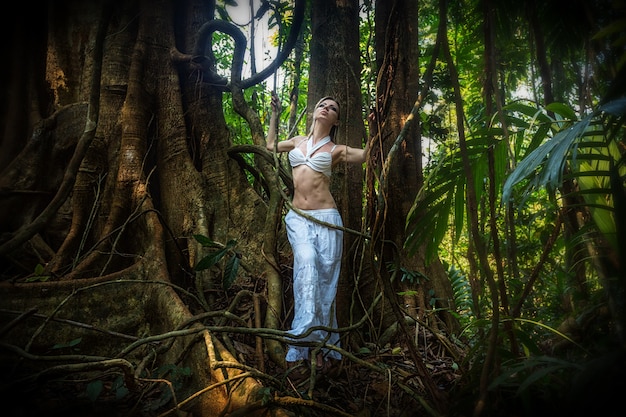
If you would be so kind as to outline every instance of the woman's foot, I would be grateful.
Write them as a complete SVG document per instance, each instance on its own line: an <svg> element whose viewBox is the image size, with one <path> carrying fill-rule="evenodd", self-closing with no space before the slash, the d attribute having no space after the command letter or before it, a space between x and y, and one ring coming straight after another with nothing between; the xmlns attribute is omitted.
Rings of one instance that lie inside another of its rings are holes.
<svg viewBox="0 0 626 417"><path fill-rule="evenodd" d="M318 373L324 370L326 363L324 360L323 355L320 353L316 355L316 369Z"/></svg>
<svg viewBox="0 0 626 417"><path fill-rule="evenodd" d="M330 358L325 359L319 354L316 359L316 369L317 375L323 375L331 377L335 376L339 373L341 361L336 359Z"/></svg>

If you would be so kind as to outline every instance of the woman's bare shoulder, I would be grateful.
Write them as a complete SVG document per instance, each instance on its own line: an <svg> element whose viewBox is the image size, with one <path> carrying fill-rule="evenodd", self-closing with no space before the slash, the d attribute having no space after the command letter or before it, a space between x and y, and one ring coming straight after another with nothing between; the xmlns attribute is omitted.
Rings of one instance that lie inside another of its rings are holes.
<svg viewBox="0 0 626 417"><path fill-rule="evenodd" d="M294 146L295 147L299 146L302 143L307 140L307 136L302 135L298 135L291 138L289 140L293 142Z"/></svg>
<svg viewBox="0 0 626 417"><path fill-rule="evenodd" d="M361 163L365 162L366 150L358 148L351 147L347 145L337 145L332 152L334 163L340 162L357 163Z"/></svg>

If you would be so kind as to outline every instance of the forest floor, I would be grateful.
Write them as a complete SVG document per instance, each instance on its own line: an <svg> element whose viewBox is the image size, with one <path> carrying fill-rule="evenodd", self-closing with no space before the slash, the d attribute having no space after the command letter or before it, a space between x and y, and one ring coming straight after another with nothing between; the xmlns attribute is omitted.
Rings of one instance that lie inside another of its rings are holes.
<svg viewBox="0 0 626 417"><path fill-rule="evenodd" d="M433 405L407 349L396 346L392 349L388 348L374 354L358 355L359 362L345 358L341 361L334 362L334 367L318 371L310 368L310 363L306 362L295 370L282 368L270 363L265 372L276 377L283 384L279 387L274 387L277 396L287 397L304 400L299 406L297 401L289 402L289 409L298 416L319 417L339 416L368 417L380 416L401 417L426 416L431 415L428 407ZM433 336L433 345L426 343L421 346L420 353L430 377L441 391L442 398L446 398L449 391L455 388L461 377L458 367L453 358L442 354L438 344Z"/></svg>
<svg viewBox="0 0 626 417"><path fill-rule="evenodd" d="M398 334L391 344L381 348L376 346L353 347L352 353L356 360L346 357L335 363L333 367L320 372L312 369L308 360L296 370L284 368L272 361L265 355L263 365L256 359L255 338L241 335L232 341L230 351L242 363L256 369L261 369L281 383L277 386L271 386L276 396L300 401L286 401L289 410L294 411L296 416L317 417L349 416L356 417L404 417L442 415L434 410L429 410L433 403L407 346L406 338ZM450 391L457 389L461 379L460 361L464 359L466 347L459 347L442 334L436 335L426 326L420 326L419 337L414 341L430 379L441 392L442 398L447 399ZM253 302L241 302L234 313L242 319L253 321L254 313ZM247 291L256 292L261 290L252 282L240 282ZM223 309L230 305L224 300Z"/></svg>
<svg viewBox="0 0 626 417"><path fill-rule="evenodd" d="M298 411L298 415L315 416L332 416L331 411L324 406L343 412L335 415L362 417L385 416L403 417L428 416L423 404L429 402L427 392L421 381L412 361L407 358L406 353L397 354L383 353L364 359L382 371L374 371L370 368L344 359L338 366L312 379L308 378L295 385L288 376L290 389L284 390L283 395L295 396L313 401L305 413L303 405ZM435 382L445 395L446 391L455 385L460 376L455 370L454 362L448 358L433 358L428 360L427 366Z"/></svg>
<svg viewBox="0 0 626 417"><path fill-rule="evenodd" d="M332 368L297 378L293 372L271 361L266 353L261 364L257 359L257 338L250 334L214 335L226 339L231 353L241 364L264 373L268 378L259 378L274 400L274 406L290 411L297 417L380 417L404 417L442 415L431 410L433 402L402 336L394 337L392 346L353 348L360 351L351 358L346 356ZM8 358L1 358L0 372L4 375L0 397L4 409L10 417L27 417L44 415L48 417L135 417L159 417L173 406L171 391L164 383L140 393L128 392L119 372L103 372L97 375L90 374L80 375L68 368L66 374L38 379L36 376L18 392L3 388L13 385L12 376L17 365ZM435 335L423 325L418 340L414 340L428 375L445 398L460 385L461 373L457 361L462 361L463 351L441 335ZM255 312L252 300L240 302L232 313L252 324ZM234 296L224 300L215 308L227 311ZM247 289L252 293L260 290L251 286ZM173 379L171 385L177 385ZM186 413L178 413L177 417Z"/></svg>
<svg viewBox="0 0 626 417"><path fill-rule="evenodd" d="M394 352L381 352L376 355L362 356L360 364L344 358L333 368L321 371L311 378L310 373L301 378L295 378L293 373L268 361L265 373L281 384L271 386L273 398L277 398L272 407L288 410L295 417L376 417L380 416L399 417L430 416L428 396L415 368L404 352L397 352L397 347ZM46 416L52 417L159 417L172 407L171 396L163 384L158 388L140 393L128 393L118 373L109 373L96 377L75 375L34 382L21 391L7 396L7 391L3 391L1 400L7 416L16 417ZM457 383L460 377L452 360L445 357L436 357L432 350L424 361L433 379L444 395ZM236 349L240 352L250 353L254 348L240 342L235 342ZM167 415L179 417L190 415L181 412ZM246 366L255 366L249 362ZM99 387L94 381L100 382Z"/></svg>

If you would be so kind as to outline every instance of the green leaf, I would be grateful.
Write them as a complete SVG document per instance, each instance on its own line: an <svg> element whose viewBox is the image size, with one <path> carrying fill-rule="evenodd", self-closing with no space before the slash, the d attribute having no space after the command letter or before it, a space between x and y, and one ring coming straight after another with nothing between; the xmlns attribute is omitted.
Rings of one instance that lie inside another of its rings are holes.
<svg viewBox="0 0 626 417"><path fill-rule="evenodd" d="M194 239L200 243L203 247L220 247L222 246L218 244L207 237L202 235L196 234L197 235L193 235Z"/></svg>
<svg viewBox="0 0 626 417"><path fill-rule="evenodd" d="M29 277L24 281L29 282L45 282L49 280L50 279L50 275L37 275Z"/></svg>
<svg viewBox="0 0 626 417"><path fill-rule="evenodd" d="M69 347L72 347L78 345L80 342L81 344L82 338L78 338L76 339L75 339L71 341L70 340Z"/></svg>
<svg viewBox="0 0 626 417"><path fill-rule="evenodd" d="M197 271L209 269L222 259L227 252L227 249L222 249L206 256L199 261L196 265L195 270Z"/></svg>
<svg viewBox="0 0 626 417"><path fill-rule="evenodd" d="M594 40L598 40L609 36L613 34L622 34L626 29L626 19L622 18L623 19L618 19L609 24L605 26L595 34L592 38Z"/></svg>
<svg viewBox="0 0 626 417"><path fill-rule="evenodd" d="M240 255L235 253L230 259L225 268L224 273L223 282L223 286L224 290L228 290L232 285L236 278L240 262Z"/></svg>
<svg viewBox="0 0 626 417"><path fill-rule="evenodd" d="M44 275L45 269L45 268L42 264L38 263L35 268L33 276L28 277L25 281L28 282L45 282L49 280L51 276L49 275Z"/></svg>
<svg viewBox="0 0 626 417"><path fill-rule="evenodd" d="M234 248L237 244L237 241L233 239L232 239L228 241L225 247L225 249L229 250L230 249Z"/></svg>
<svg viewBox="0 0 626 417"><path fill-rule="evenodd" d="M90 401L95 402L100 395L103 389L103 384L102 380L96 380L89 383L86 388L86 394Z"/></svg>
<svg viewBox="0 0 626 417"><path fill-rule="evenodd" d="M566 156L571 149L574 143L582 134L589 125L592 117L588 116L574 125L557 133L554 137L534 150L518 164L514 171L509 176L504 184L502 200L506 202L511 198L513 186L522 180L531 176L537 170L542 167L539 177L535 179L535 186L548 186L553 189L557 187L560 182L563 170L567 160Z"/></svg>
<svg viewBox="0 0 626 417"><path fill-rule="evenodd" d="M81 343L82 339L83 338L76 338L78 339L74 339L68 343L62 343L56 344L51 348L54 349L60 349L69 347L73 347Z"/></svg>
<svg viewBox="0 0 626 417"><path fill-rule="evenodd" d="M111 387L111 388L115 393L115 397L118 401L119 400L127 396L129 392L128 388L125 386L125 382L123 376L119 375L114 381Z"/></svg>
<svg viewBox="0 0 626 417"><path fill-rule="evenodd" d="M262 396L261 397L261 403L263 406L267 405L271 403L273 398L273 388L271 387L264 387L260 389L259 388L257 396L258 395Z"/></svg>
<svg viewBox="0 0 626 417"><path fill-rule="evenodd" d="M617 117L622 116L626 113L626 98L622 98L607 103L601 106L600 109L601 112L605 112Z"/></svg>
<svg viewBox="0 0 626 417"><path fill-rule="evenodd" d="M115 391L115 396L116 400L118 400L122 399L128 395L130 393L129 392L128 388L124 385L125 386L118 387Z"/></svg>
<svg viewBox="0 0 626 417"><path fill-rule="evenodd" d="M576 114L572 108L562 103L554 102L546 106L546 110L550 111L561 116L567 120L573 121L577 120Z"/></svg>

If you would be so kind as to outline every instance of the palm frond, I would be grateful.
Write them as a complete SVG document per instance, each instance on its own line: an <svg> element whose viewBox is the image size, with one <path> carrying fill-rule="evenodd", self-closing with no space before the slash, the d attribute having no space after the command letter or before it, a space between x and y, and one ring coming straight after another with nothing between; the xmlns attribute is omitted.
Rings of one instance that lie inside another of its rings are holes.
<svg viewBox="0 0 626 417"><path fill-rule="evenodd" d="M530 179L531 188L547 187L550 191L557 189L565 179L574 179L578 187L576 194L582 197L591 214L596 226L612 245L616 247L616 230L611 183L610 179L615 168L621 178L626 178L626 166L621 162L624 158L623 152L618 144L623 135L621 119L626 113L626 99L620 99L601 106L598 110L557 132L553 137L530 152L517 166L505 181L501 200L505 203L511 199L514 186L523 180ZM571 117L571 114L560 107L561 112Z"/></svg>

